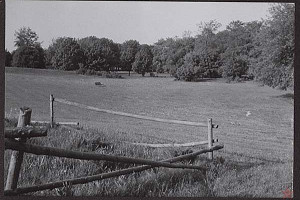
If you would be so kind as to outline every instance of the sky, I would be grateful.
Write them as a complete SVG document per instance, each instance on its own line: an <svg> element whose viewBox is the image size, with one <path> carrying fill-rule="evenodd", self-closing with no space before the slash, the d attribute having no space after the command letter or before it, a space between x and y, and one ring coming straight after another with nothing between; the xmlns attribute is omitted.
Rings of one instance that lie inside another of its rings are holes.
<svg viewBox="0 0 300 200"><path fill-rule="evenodd" d="M6 3L6 15L5 46L10 51L14 50L15 31L24 26L29 27L38 34L39 40L42 44L43 48L47 48L51 44L53 39L65 36L77 38L81 38L89 36L95 36L99 38L105 37L111 39L115 42L122 43L127 40L134 39L138 41L142 44L153 44L162 38L175 37L175 36L182 37L184 31L191 31L194 36L198 32L197 24L215 19L222 24L221 30L225 29L228 24L234 20L239 20L246 22L257 20L266 19L268 15L268 9L271 5L267 3L252 3L230 2L215 3L207 2L136 2L104 2L60 1L34 1L8 0Z"/></svg>

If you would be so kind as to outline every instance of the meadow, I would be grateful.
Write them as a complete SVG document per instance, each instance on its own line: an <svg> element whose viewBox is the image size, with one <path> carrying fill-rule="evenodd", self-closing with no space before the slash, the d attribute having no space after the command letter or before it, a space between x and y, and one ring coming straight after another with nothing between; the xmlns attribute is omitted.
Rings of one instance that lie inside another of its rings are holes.
<svg viewBox="0 0 300 200"><path fill-rule="evenodd" d="M293 155L293 129L290 122L293 117L293 99L290 91L284 91L262 86L252 81L227 84L223 79L204 80L200 82L188 82L176 81L171 77L144 77L134 74L129 77L125 74L123 79L111 79L94 76L79 75L72 72L65 72L53 70L6 68L5 79L5 115L7 119L13 119L17 117L20 107L27 106L32 108L32 120L49 120L49 95L95 107L153 117L201 122L206 122L207 118L212 118L214 123L218 124L219 128L214 130L214 137L219 139L219 143L224 144L224 149L215 152L216 161L208 163L204 156L200 156L194 163L200 165L209 165L211 169L204 180L196 171L163 169L146 171L138 175L109 179L80 186L74 186L72 194L77 196L86 195L113 196L232 196L255 197L282 197L282 191L292 187ZM54 109L56 121L75 121L80 123L80 130L60 127L51 130L48 137L35 139L31 142L47 146L90 151L82 146L80 142L93 140L99 138L104 141L116 143L114 150L101 150L101 152L113 154L147 158L157 160L174 156L175 149L152 149L122 144L122 141L130 141L156 143L166 143L175 142L180 143L202 141L207 138L206 128L192 127L159 123L95 112L61 104L55 103ZM94 163L27 155L20 180L20 186L32 185L31 179L37 184L96 173L102 170L113 170L102 166L106 163ZM55 190L35 193L35 195L60 195L65 194L59 190ZM5 154L5 173L10 151ZM96 86L95 82L104 83L104 87ZM183 151L186 149L176 149L176 151ZM65 142L61 143L62 137ZM116 166L120 168L125 166Z"/></svg>

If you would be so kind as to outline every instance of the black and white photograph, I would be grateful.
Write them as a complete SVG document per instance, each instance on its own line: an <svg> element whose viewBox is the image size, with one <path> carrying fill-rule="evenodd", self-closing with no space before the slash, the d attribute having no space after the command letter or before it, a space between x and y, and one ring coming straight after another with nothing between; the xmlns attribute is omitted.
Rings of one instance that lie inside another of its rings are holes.
<svg viewBox="0 0 300 200"><path fill-rule="evenodd" d="M254 198L293 198L294 153L294 77L295 35L295 3L253 2L120 1L57 1L3 0L5 4L5 55L1 60L5 60L3 97L4 101L3 138L3 170L4 196L37 197L145 197Z"/></svg>

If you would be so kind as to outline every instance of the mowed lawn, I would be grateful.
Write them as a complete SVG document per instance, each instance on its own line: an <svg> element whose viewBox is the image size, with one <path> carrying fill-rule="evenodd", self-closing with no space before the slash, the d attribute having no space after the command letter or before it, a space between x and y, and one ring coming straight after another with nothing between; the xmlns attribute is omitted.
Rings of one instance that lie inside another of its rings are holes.
<svg viewBox="0 0 300 200"><path fill-rule="evenodd" d="M224 149L215 153L225 157L240 156L246 159L252 158L269 161L293 161L293 130L291 126L291 120L294 108L292 100L282 96L290 92L260 86L253 82L236 83L228 84L218 80L212 80L204 82L186 82L176 81L171 77L162 78L142 77L137 76L131 77L127 76L123 79L110 79L99 77L78 75L73 72L68 72L49 70L6 68L5 79L5 111L6 117L17 117L20 107L27 106L33 109L32 120L49 120L49 95L52 94L56 97L99 108L167 119L172 119L202 122L206 122L208 118L212 118L214 123L218 124L219 128L214 130L214 137L219 139L219 143L224 144ZM112 133L123 133L129 141L160 143L173 142L179 143L201 141L207 139L207 128L167 124L136 119L101 113L61 104L56 102L54 107L56 121L78 121L85 127L92 127ZM103 83L105 87L95 86L96 81ZM246 115L249 110L250 115Z"/></svg>

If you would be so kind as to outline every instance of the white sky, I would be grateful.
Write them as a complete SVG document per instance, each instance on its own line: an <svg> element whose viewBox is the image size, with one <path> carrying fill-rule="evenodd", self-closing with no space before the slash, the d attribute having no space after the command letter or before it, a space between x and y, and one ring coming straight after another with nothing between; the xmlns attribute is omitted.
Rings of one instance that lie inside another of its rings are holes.
<svg viewBox="0 0 300 200"><path fill-rule="evenodd" d="M214 3L192 2L102 2L58 1L34 1L6 0L6 48L11 52L14 48L15 31L24 26L28 26L39 35L39 40L44 48L48 47L53 38L65 36L80 38L88 36L106 37L120 43L130 39L135 39L141 43L152 44L162 38L173 37L177 36L181 37L184 31L189 30L196 34L197 28L197 24L215 19L224 26L220 27L223 29L233 20L240 20L244 22L265 19L268 14L267 10L271 5L267 3Z"/></svg>

